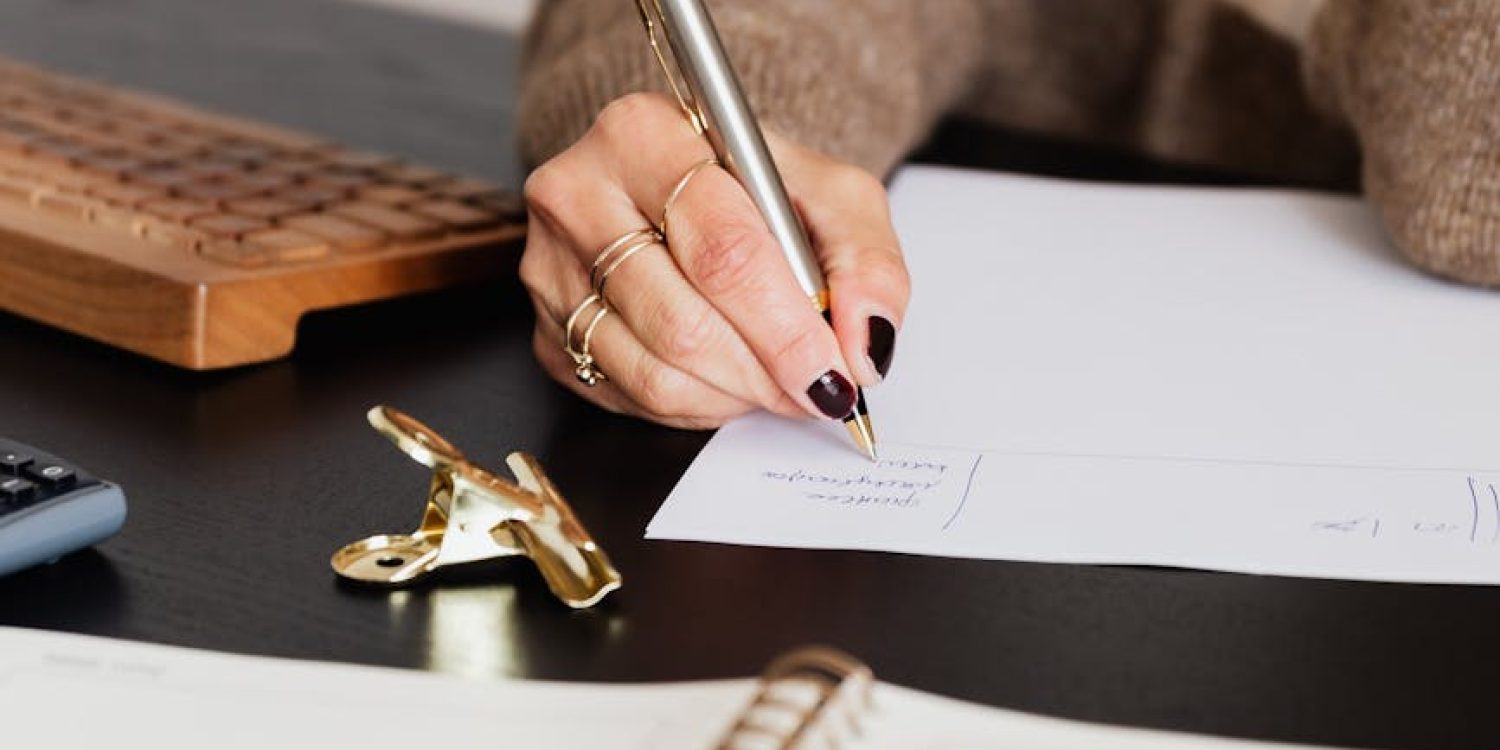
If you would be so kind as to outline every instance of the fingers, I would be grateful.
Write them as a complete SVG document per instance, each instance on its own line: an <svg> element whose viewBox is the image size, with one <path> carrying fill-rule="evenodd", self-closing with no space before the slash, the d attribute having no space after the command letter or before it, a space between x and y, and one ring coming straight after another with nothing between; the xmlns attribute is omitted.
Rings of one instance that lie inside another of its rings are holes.
<svg viewBox="0 0 1500 750"><path fill-rule="evenodd" d="M787 397L815 416L843 417L853 408L854 392L840 339L848 335L849 362L859 362L862 382L877 383L879 376L868 356L869 330L834 337L797 283L780 249L746 192L722 169L712 168L694 171L704 158L701 139L689 131L689 139L701 143L695 147L664 138L626 147L624 141L605 145L623 187L640 210L661 224L663 208L679 185L671 216L669 246L688 282L727 320ZM861 304L835 307L835 326L841 318L854 321L862 310L894 308L904 311L904 292L886 295L900 299L872 300L861 289L849 287ZM680 114L666 103L659 107L641 106L631 114L642 127L671 132L680 127ZM858 268L848 263L844 274L858 274ZM807 163L823 166L824 157ZM685 185L681 182L688 173L693 175Z"/></svg>
<svg viewBox="0 0 1500 750"><path fill-rule="evenodd" d="M905 312L910 287L878 181L808 150L782 146L777 153L826 270L832 296L831 330L793 275L780 248L744 189L719 167L708 167L683 178L709 155L708 146L683 119L675 104L660 95L631 95L611 104L583 140L533 173L525 186L533 222L520 270L538 310L536 354L549 373L572 390L607 408L681 426L711 426L757 406L788 414L843 418L853 409L856 383L877 383L888 361L895 328ZM646 244L599 267L608 273L606 296L613 313L600 321L591 352L612 380L590 390L573 377L574 361L563 350L563 324L576 305L591 293L589 271L601 249L623 234L662 222L662 208L678 183L684 185L672 209L670 247Z"/></svg>
<svg viewBox="0 0 1500 750"><path fill-rule="evenodd" d="M691 286L664 245L655 245L631 256L609 275L605 289L609 301L648 351L668 365L694 373L708 383L766 409L787 416L803 417L804 413L772 379L748 345L723 315Z"/></svg>
<svg viewBox="0 0 1500 750"><path fill-rule="evenodd" d="M780 248L745 191L723 169L704 169L679 195L672 209L670 249L689 283L727 319L781 389L811 415L842 419L854 409L855 391L835 337L807 294L799 287Z"/></svg>
<svg viewBox="0 0 1500 750"><path fill-rule="evenodd" d="M614 412L627 414L686 429L705 429L717 427L758 407L723 392L693 376L655 358L616 316L608 315L601 319L592 339L590 353L608 378L591 388L575 377L575 361L564 349L564 320L557 319L542 304L537 304L537 322L533 342L535 356L549 375L578 395ZM579 343L591 314L586 313L574 327L574 344ZM587 296L585 280L580 276L576 285L580 300Z"/></svg>
<svg viewBox="0 0 1500 750"><path fill-rule="evenodd" d="M545 230L557 236L584 269L592 267L601 249L628 230L651 225L633 196L619 182L619 175L635 175L635 180L665 183L682 178L674 164L631 164L619 152L659 149L690 161L711 153L706 143L684 123L676 105L658 95L638 95L620 99L601 115L595 127L580 143L534 173L527 183L527 193ZM728 320L689 283L663 246L642 248L616 267L611 259L599 271L612 269L607 280L607 298L646 349L662 361L742 400L787 416L804 417L806 413L775 382ZM548 277L554 269L535 274L544 279L534 294L558 298ZM555 319L565 319L564 307L576 304L576 299L553 300L549 307Z"/></svg>
<svg viewBox="0 0 1500 750"><path fill-rule="evenodd" d="M861 385L875 385L887 375L893 360L896 333L904 318L911 294L911 282L891 219L886 191L880 181L860 168L840 163L772 135L769 140L779 162L785 164L784 175L822 264L830 291L832 320L844 357Z"/></svg>

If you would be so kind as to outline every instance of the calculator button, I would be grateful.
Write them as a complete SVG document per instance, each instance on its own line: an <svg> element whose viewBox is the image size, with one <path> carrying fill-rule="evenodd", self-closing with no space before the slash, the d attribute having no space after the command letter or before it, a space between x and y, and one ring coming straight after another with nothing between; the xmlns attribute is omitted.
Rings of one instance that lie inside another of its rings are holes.
<svg viewBox="0 0 1500 750"><path fill-rule="evenodd" d="M17 505L29 501L35 496L37 487L31 481L18 477L0 478L0 503L13 505Z"/></svg>
<svg viewBox="0 0 1500 750"><path fill-rule="evenodd" d="M23 470L24 476L51 489L62 489L72 485L76 478L75 473L66 467L54 464L32 464Z"/></svg>
<svg viewBox="0 0 1500 750"><path fill-rule="evenodd" d="M19 452L0 451L0 475L16 475L33 462L33 457Z"/></svg>

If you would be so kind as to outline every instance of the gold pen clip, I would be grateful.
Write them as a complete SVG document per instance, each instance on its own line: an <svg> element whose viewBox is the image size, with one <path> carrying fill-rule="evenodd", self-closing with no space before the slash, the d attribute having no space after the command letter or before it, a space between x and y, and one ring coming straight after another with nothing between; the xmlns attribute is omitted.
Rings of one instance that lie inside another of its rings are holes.
<svg viewBox="0 0 1500 750"><path fill-rule="evenodd" d="M680 68L676 65L675 58L670 51L670 40L666 38L663 12L659 0L635 0L647 33L649 43L671 90L696 133L702 136L706 131L706 122L692 95Z"/></svg>
<svg viewBox="0 0 1500 750"><path fill-rule="evenodd" d="M522 452L511 453L506 461L518 482L510 482L470 463L455 446L415 419L395 409L377 405L367 415L372 426L413 459L434 471L420 528L408 535L378 535L347 545L334 554L330 564L339 576L364 583L397 586L413 583L447 566L520 555L532 558L553 594L573 608L590 607L622 585L622 578L573 513L534 457Z"/></svg>

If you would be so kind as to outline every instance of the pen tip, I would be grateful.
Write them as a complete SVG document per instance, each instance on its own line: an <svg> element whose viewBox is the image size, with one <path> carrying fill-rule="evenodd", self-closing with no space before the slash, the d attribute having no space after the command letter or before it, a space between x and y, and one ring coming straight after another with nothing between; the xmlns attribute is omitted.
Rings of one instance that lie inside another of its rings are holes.
<svg viewBox="0 0 1500 750"><path fill-rule="evenodd" d="M868 415L862 414L857 414L846 421L846 427L855 443L868 458L873 462L878 460L873 429Z"/></svg>

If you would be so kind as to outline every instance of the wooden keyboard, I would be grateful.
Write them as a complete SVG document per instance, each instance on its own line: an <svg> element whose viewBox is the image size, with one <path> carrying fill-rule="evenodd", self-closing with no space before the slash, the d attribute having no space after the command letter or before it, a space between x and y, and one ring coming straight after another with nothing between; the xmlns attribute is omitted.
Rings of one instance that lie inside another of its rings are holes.
<svg viewBox="0 0 1500 750"><path fill-rule="evenodd" d="M526 227L520 197L487 184L381 155L349 150L305 135L197 110L178 103L0 60L0 308L184 368L205 371L285 357L294 347L297 323L303 313L483 280L511 268Z"/></svg>

